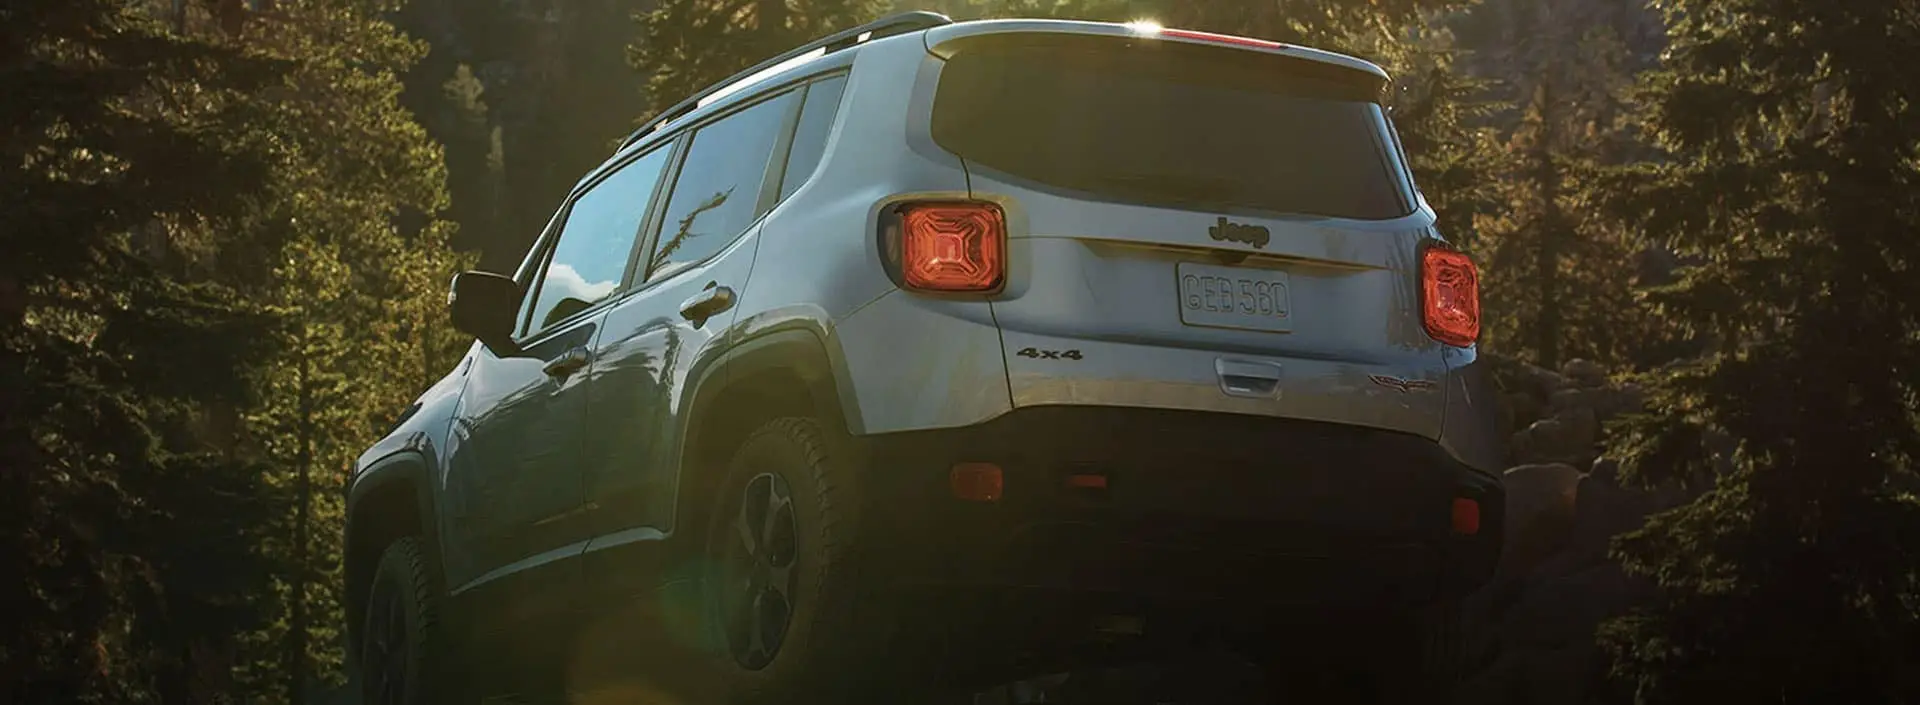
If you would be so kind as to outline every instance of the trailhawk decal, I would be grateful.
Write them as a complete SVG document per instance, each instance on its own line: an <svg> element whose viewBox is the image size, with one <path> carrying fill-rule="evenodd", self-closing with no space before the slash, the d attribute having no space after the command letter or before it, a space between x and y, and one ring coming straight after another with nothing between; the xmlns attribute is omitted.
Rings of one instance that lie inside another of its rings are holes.
<svg viewBox="0 0 1920 705"><path fill-rule="evenodd" d="M1431 390L1437 386L1435 382L1428 380L1411 380L1385 375L1372 374L1368 378L1375 384L1404 393L1408 393L1417 390L1422 391Z"/></svg>

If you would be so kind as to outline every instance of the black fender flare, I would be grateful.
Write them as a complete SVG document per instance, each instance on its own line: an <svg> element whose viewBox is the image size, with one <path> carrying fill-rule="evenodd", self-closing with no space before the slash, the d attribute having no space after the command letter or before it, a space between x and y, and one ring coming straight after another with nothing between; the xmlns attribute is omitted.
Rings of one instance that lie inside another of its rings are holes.
<svg viewBox="0 0 1920 705"><path fill-rule="evenodd" d="M404 447L369 462L356 476L348 491L346 524L351 530L366 504L367 498L401 484L411 484L416 498L416 515L420 520L423 537L432 546L437 547L439 530L431 466L431 462L422 450Z"/></svg>
<svg viewBox="0 0 1920 705"><path fill-rule="evenodd" d="M752 384L769 371L793 375L805 386L811 399L834 407L844 429L853 434L861 434L865 426L846 379L844 359L830 350L830 337L822 325L809 321L758 332L736 342L692 377L686 414L680 414L678 475L675 479L674 524L678 525L689 509L689 488L695 484L688 475L696 468L701 447L702 419L710 417L723 398L739 384Z"/></svg>
<svg viewBox="0 0 1920 705"><path fill-rule="evenodd" d="M347 629L349 655L357 658L359 628L353 622L363 611L365 596L355 586L364 585L372 579L371 570L377 564L379 556L368 552L376 549L362 545L366 533L364 528L371 519L366 514L370 499L388 491L409 485L416 504L415 515L422 537L431 551L439 551L439 532L431 461L422 450L404 446L368 462L355 476L348 490L345 521L346 533L343 554L346 587L343 606L348 620Z"/></svg>
<svg viewBox="0 0 1920 705"><path fill-rule="evenodd" d="M687 418L691 421L700 418L701 411L737 383L746 383L767 371L791 372L806 385L815 400L829 402L839 410L844 429L857 436L864 432L865 425L847 374L844 357L831 347L831 336L823 325L807 322L753 334L732 344L717 363L697 377Z"/></svg>

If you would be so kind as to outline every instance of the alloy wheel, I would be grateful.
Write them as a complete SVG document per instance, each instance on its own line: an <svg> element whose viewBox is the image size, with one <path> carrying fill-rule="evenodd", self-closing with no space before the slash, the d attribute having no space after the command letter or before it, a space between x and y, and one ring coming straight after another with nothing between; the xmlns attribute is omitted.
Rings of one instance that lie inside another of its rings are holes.
<svg viewBox="0 0 1920 705"><path fill-rule="evenodd" d="M740 666L752 670L765 668L778 652L788 633L794 605L798 535L790 489L785 481L775 474L761 474L748 481L740 496L733 519L727 524L718 590L720 615L731 655Z"/></svg>

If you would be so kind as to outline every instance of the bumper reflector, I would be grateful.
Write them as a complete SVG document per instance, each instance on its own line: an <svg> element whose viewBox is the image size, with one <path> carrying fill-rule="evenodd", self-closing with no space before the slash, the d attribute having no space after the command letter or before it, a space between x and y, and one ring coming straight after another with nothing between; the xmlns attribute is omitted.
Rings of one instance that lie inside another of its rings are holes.
<svg viewBox="0 0 1920 705"><path fill-rule="evenodd" d="M1480 509L1478 504L1475 500L1463 498L1455 498L1452 503L1451 524L1452 532L1459 535L1472 536L1478 533L1480 526Z"/></svg>
<svg viewBox="0 0 1920 705"><path fill-rule="evenodd" d="M961 463L953 466L950 473L951 490L956 498L969 501L990 502L998 501L1002 496L1004 488L1003 474L1000 467L991 463Z"/></svg>
<svg viewBox="0 0 1920 705"><path fill-rule="evenodd" d="M1071 474L1067 480L1068 486L1079 489L1104 490L1108 488L1108 479L1105 475L1089 473Z"/></svg>

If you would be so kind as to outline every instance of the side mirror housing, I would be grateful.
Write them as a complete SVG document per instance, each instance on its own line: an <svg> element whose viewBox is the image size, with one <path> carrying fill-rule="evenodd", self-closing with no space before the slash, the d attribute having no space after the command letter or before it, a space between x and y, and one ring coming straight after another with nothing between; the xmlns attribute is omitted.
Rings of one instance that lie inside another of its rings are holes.
<svg viewBox="0 0 1920 705"><path fill-rule="evenodd" d="M448 300L453 326L461 332L473 336L483 344L501 354L511 354L516 347L512 340L513 320L522 298L522 292L518 283L508 277L488 272L468 271L454 275Z"/></svg>

